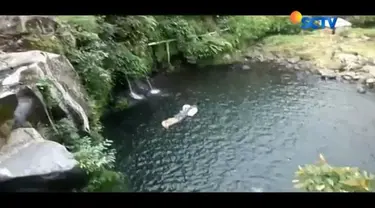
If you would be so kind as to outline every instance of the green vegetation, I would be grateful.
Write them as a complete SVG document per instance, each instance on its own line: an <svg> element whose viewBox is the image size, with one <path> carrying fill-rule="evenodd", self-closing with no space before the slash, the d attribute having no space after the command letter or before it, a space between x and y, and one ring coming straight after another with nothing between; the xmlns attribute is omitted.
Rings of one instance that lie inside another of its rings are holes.
<svg viewBox="0 0 375 208"><path fill-rule="evenodd" d="M369 26L372 24L367 24L368 28L359 28L358 26L364 27L362 23L357 21L352 24L355 28L344 30L337 30L336 35L331 35L331 31L325 31L319 30L311 32L304 31L302 34L280 34L266 37L261 42L262 46L260 50L254 51L256 53L262 53L264 56L277 54L278 58L285 58L300 57L301 59L311 61L321 68L336 69L341 70L342 64L338 59L332 59L333 55L338 52L347 53L354 53L367 58L372 58L375 54L373 49L375 45L375 28ZM375 20L373 17L360 16L362 17L351 17L354 18L358 18L361 20L371 19Z"/></svg>
<svg viewBox="0 0 375 208"><path fill-rule="evenodd" d="M361 171L357 168L349 167L335 167L328 164L325 159L321 154L320 159L317 164L310 165L306 165L303 167L299 167L299 169L296 173L296 180L292 181L295 183L295 188L301 189L306 191L319 192L369 192L373 190L373 184L375 176L365 171Z"/></svg>
<svg viewBox="0 0 375 208"><path fill-rule="evenodd" d="M111 170L114 166L115 158L115 150L110 148L113 141L103 139L100 134L94 132L90 135L84 136L80 135L72 122L66 119L62 119L57 124L57 134L53 135L55 137L59 139L70 151L74 153L75 157L79 162L80 167L86 171L86 172L90 177L89 185L82 191L126 191L125 178L122 174Z"/></svg>

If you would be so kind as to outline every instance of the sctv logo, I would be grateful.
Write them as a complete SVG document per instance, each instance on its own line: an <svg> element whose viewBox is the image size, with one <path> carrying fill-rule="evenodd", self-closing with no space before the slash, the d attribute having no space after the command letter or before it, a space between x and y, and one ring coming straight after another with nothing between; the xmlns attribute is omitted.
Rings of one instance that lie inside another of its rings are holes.
<svg viewBox="0 0 375 208"><path fill-rule="evenodd" d="M316 30L317 29L322 29L326 28L326 24L331 29L335 29L337 20L339 18L335 17L326 17L322 16L316 17L303 17L301 13L297 11L295 11L291 13L290 18L290 19L293 24L297 24L301 23L301 28L305 30L308 29Z"/></svg>

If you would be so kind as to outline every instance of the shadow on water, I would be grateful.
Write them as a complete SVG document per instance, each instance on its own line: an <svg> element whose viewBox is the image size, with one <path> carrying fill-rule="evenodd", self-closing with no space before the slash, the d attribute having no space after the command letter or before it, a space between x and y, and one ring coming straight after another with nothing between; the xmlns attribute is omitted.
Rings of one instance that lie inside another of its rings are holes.
<svg viewBox="0 0 375 208"><path fill-rule="evenodd" d="M231 66L224 66L198 70L192 70L157 77L153 81L154 86L171 96L160 98L151 98L127 111L109 115L104 120L106 137L115 141L118 152L118 168L129 176L133 191L293 191L291 182L298 165L315 162L319 153L323 153L332 164L357 166L375 172L375 165L373 155L375 151L375 116L372 112L375 108L375 97L373 93L357 94L355 86L334 81L323 81L316 77L301 72L295 73L279 72L277 67L265 64L251 65L252 70L243 71ZM167 130L162 128L161 121L177 113L185 103L191 104L199 101L199 111L197 115Z"/></svg>

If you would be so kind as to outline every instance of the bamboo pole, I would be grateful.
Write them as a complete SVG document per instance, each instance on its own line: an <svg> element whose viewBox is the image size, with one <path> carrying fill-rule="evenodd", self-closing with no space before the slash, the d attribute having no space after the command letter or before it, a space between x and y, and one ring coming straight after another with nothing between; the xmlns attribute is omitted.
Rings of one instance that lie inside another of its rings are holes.
<svg viewBox="0 0 375 208"><path fill-rule="evenodd" d="M154 42L148 43L148 46L159 45L159 44L172 42L178 40L176 39L167 39L169 40L165 40Z"/></svg>
<svg viewBox="0 0 375 208"><path fill-rule="evenodd" d="M170 50L169 43L172 42L177 41L177 39L168 39L166 40L159 41L155 42L153 42L146 44L149 46L159 45L165 43L166 45L167 61L170 66ZM215 31L199 35L188 36L189 38L194 37L200 37L210 35L212 35L219 32L222 32L227 31L231 28L227 28L217 31Z"/></svg>
<svg viewBox="0 0 375 208"><path fill-rule="evenodd" d="M146 44L149 46L157 45L161 44L166 43L177 41L177 39L168 39L166 40L159 41L155 42L153 42ZM227 31L231 28L227 28L223 29L219 31L215 31L199 35L187 36L190 37L200 37L210 35L212 35L218 32L222 32Z"/></svg>

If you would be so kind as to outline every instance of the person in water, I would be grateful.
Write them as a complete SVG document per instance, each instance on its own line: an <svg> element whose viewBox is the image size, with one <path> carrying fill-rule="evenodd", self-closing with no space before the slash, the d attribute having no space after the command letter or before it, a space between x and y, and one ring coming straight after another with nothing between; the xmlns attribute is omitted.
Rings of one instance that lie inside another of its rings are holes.
<svg viewBox="0 0 375 208"><path fill-rule="evenodd" d="M198 112L197 106L195 105L191 106L187 104L185 104L182 108L182 109L179 113L174 116L163 121L162 122L162 126L167 129L172 125L173 125L181 121L188 116L192 117L193 116Z"/></svg>

